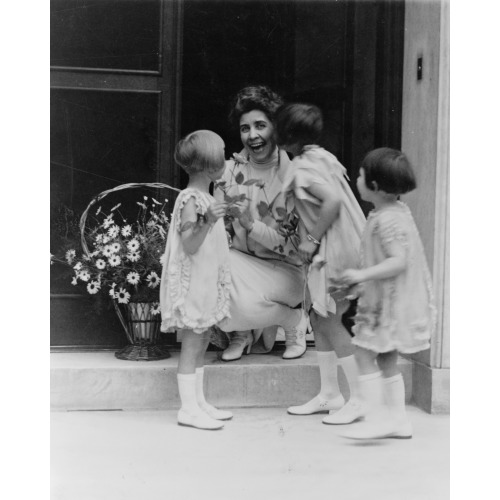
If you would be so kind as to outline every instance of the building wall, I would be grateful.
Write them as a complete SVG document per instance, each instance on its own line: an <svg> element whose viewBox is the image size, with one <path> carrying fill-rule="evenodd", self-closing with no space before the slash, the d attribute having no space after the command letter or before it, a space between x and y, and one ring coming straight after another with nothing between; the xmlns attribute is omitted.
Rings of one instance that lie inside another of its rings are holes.
<svg viewBox="0 0 500 500"><path fill-rule="evenodd" d="M411 0L406 2L405 13L405 35L402 126L402 149L409 157L415 167L418 185L417 190L404 197L411 209L420 232L429 264L432 273L438 311L438 325L430 350L412 357L416 363L414 387L414 396L418 403L430 411L449 411L450 332L449 327L449 4L448 0L417 1ZM418 58L422 58L422 79L417 78ZM418 384L419 377L423 384Z"/></svg>

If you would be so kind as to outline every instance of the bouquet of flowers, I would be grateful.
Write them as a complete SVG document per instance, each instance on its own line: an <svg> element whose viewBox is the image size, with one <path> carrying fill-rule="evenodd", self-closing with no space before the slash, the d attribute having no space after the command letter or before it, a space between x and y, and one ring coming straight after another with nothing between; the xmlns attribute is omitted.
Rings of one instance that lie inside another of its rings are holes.
<svg viewBox="0 0 500 500"><path fill-rule="evenodd" d="M93 204L109 192L104 192L93 200L82 217L80 224L83 253L79 258L74 249L69 249L65 256L66 262L73 267L74 273L72 280L73 285L83 284L89 294L107 293L116 304L127 304L131 302L152 304L151 312L155 315L159 314L159 287L161 272L161 257L164 253L169 224L169 220L165 212L166 199L163 203L152 197L143 196L141 201L137 201L138 213L135 220L127 220L120 210L121 202L106 213L99 207L95 213L95 224L88 230L85 225L87 213ZM139 187L139 185L124 185L114 189L128 187Z"/></svg>

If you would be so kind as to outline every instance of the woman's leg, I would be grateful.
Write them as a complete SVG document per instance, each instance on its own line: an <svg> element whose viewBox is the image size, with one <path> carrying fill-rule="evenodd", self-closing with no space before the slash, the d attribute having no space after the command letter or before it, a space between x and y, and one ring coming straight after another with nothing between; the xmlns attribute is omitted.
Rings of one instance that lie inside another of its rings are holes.
<svg viewBox="0 0 500 500"><path fill-rule="evenodd" d="M205 429L213 430L222 428L223 424L207 415L200 407L197 400L196 381L196 369L198 364L203 357L207 346L205 335L196 334L190 330L181 330L182 342L177 375L178 385L181 402L181 407L178 413L178 423L182 425Z"/></svg>
<svg viewBox="0 0 500 500"><path fill-rule="evenodd" d="M196 394L197 402L200 408L211 417L217 420L230 420L234 415L228 411L218 409L206 401L204 393L204 362L205 354L209 344L210 336L209 330L202 334L202 348L199 352L196 363Z"/></svg>

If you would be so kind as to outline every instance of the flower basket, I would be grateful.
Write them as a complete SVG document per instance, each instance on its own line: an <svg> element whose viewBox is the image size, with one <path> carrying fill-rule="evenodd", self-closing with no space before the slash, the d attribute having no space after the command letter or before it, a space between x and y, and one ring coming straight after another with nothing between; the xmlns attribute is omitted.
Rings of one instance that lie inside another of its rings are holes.
<svg viewBox="0 0 500 500"><path fill-rule="evenodd" d="M121 227L114 219L115 211L121 204L115 205L102 224L88 234L86 228L87 217L92 206L111 193L126 189L143 188L169 189L177 192L181 191L164 183L130 183L121 185L101 193L93 198L82 215L79 224L83 254L83 259L75 265L74 285L78 280L88 282L87 291L92 294L98 293L105 285L109 286L109 294L118 317L124 329L130 344L114 354L118 359L148 361L169 358L170 354L166 348L158 345L161 320L158 292L161 270L160 258L164 250L169 222L163 210L164 205L152 198L153 209L145 204L149 197L144 196L144 202L136 203L142 208L135 223L128 224L122 215L122 219L125 224ZM93 250L88 249L87 239L93 242ZM155 211L158 206L162 207Z"/></svg>

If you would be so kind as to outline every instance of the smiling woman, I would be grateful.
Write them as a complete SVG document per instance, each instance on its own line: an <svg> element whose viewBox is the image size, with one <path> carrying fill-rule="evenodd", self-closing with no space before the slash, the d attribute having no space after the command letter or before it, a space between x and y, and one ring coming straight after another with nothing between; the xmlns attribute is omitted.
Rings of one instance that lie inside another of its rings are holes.
<svg viewBox="0 0 500 500"><path fill-rule="evenodd" d="M229 118L233 127L239 130L244 149L227 162L222 184L224 191L216 189L214 195L220 199L224 197L242 197L239 209L227 223L226 227L232 238L230 261L233 284L230 305L231 318L223 321L219 326L224 332L230 332L231 340L229 347L223 352L222 359L228 361L239 359L244 351L269 352L274 345L277 326L282 326L285 331L287 349L283 356L285 360L302 356L306 349L305 335L307 326L307 319L302 309L296 309L302 299L304 287L304 275L302 261L296 251L295 234L285 238L282 230L284 223L291 221L293 208L284 198L282 192L283 181L291 163L285 151L277 148L274 131L274 118L277 110L282 103L282 98L266 86L250 86L241 90L235 98Z"/></svg>

